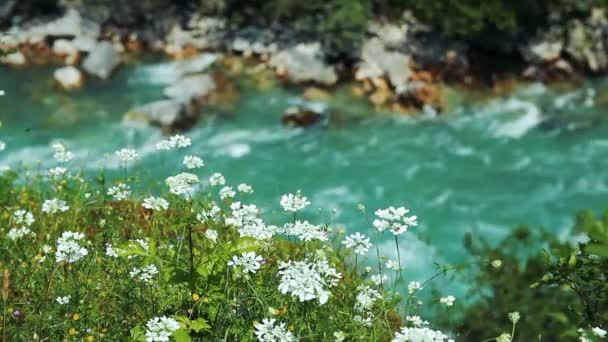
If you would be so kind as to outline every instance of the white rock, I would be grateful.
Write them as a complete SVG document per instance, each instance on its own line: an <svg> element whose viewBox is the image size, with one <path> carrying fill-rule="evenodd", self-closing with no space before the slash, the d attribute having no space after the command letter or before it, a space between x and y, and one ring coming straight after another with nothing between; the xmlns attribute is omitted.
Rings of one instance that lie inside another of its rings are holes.
<svg viewBox="0 0 608 342"><path fill-rule="evenodd" d="M63 89L68 90L77 89L82 87L84 81L82 73L78 69L73 66L68 66L55 70L53 75L55 80Z"/></svg>
<svg viewBox="0 0 608 342"><path fill-rule="evenodd" d="M98 43L85 59L82 66L87 73L94 75L103 79L107 79L115 68L120 64L121 60L119 54L114 49L112 43L105 41L103 41Z"/></svg>
<svg viewBox="0 0 608 342"><path fill-rule="evenodd" d="M386 75L398 94L407 92L409 79L412 73L409 66L411 60L410 56L402 53L386 50L383 43L378 38L373 38L364 43L361 54L362 62L359 64L357 72L355 75L356 79L361 80Z"/></svg>
<svg viewBox="0 0 608 342"><path fill-rule="evenodd" d="M124 123L131 126L152 125L166 128L170 128L181 123L188 120L192 120L196 118L197 114L189 105L172 100L160 100L133 108L124 115L123 122Z"/></svg>
<svg viewBox="0 0 608 342"><path fill-rule="evenodd" d="M19 51L17 51L0 58L0 62L10 65L17 66L21 66L26 64L27 62L26 57Z"/></svg>
<svg viewBox="0 0 608 342"><path fill-rule="evenodd" d="M337 75L333 66L328 65L323 62L320 44L316 43L310 44L299 44L294 47L280 51L273 55L270 60L270 65L275 68L280 73L287 73L289 79L294 82L314 82L326 85L331 85L336 83L338 79Z"/></svg>
<svg viewBox="0 0 608 342"><path fill-rule="evenodd" d="M95 47L97 43L96 39L86 36L78 36L72 40L72 43L77 50L84 52L88 52L92 51Z"/></svg>
<svg viewBox="0 0 608 342"><path fill-rule="evenodd" d="M199 99L204 97L216 87L215 83L209 75L194 75L190 76L187 76L179 80L165 89L164 94L168 97L178 102L186 103L193 99Z"/></svg>
<svg viewBox="0 0 608 342"><path fill-rule="evenodd" d="M60 56L64 57L66 64L71 65L75 64L77 61L79 56L79 52L72 42L64 39L60 39L53 42L53 53Z"/></svg>

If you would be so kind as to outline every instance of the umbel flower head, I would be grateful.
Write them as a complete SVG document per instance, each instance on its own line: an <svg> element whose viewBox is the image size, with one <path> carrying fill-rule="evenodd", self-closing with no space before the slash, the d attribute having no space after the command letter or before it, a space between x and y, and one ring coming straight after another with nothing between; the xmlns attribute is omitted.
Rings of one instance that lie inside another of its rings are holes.
<svg viewBox="0 0 608 342"><path fill-rule="evenodd" d="M19 210L14 211L13 216L14 223L18 225L31 226L35 221L34 217L32 213L21 209Z"/></svg>
<svg viewBox="0 0 608 342"><path fill-rule="evenodd" d="M131 192L130 188L127 184L123 183L119 183L118 185L110 187L108 190L107 195L112 196L114 200L119 201L123 200L128 199L131 194Z"/></svg>
<svg viewBox="0 0 608 342"><path fill-rule="evenodd" d="M254 252L247 252L242 254L240 257L234 256L232 258L227 264L232 267L236 269L241 268L244 273L255 273L261 267L261 263L263 260L262 256L258 255Z"/></svg>
<svg viewBox="0 0 608 342"><path fill-rule="evenodd" d="M199 177L191 173L180 173L179 175L173 176L168 177L165 182L169 187L172 194L180 195L192 192L193 188L191 187L195 184L199 183Z"/></svg>
<svg viewBox="0 0 608 342"><path fill-rule="evenodd" d="M150 196L144 199L142 205L144 208L156 211L160 211L167 210L169 206L169 202L164 199L163 198Z"/></svg>
<svg viewBox="0 0 608 342"><path fill-rule="evenodd" d="M81 246L79 242L84 239L84 234L76 232L66 231L58 238L57 243L57 249L55 257L57 262L67 261L68 263L72 263L76 262L84 257L88 254L88 250L84 247Z"/></svg>
<svg viewBox="0 0 608 342"><path fill-rule="evenodd" d="M310 224L308 221L300 221L298 220L293 223L288 223L284 225L283 231L286 235L295 236L299 239L303 241L310 241L314 240L327 241L328 239L326 232L323 230L322 226Z"/></svg>
<svg viewBox="0 0 608 342"><path fill-rule="evenodd" d="M325 259L314 261L296 261L280 262L279 267L280 283L278 288L281 293L285 294L289 293L293 296L298 297L301 302L317 299L320 304L324 304L328 301L330 292L328 288L336 286L342 275L329 265Z"/></svg>
<svg viewBox="0 0 608 342"><path fill-rule="evenodd" d="M58 198L52 198L54 199L46 200L44 201L42 207L42 211L49 214L54 214L58 212L64 212L68 210L69 208L66 203L65 201L57 199Z"/></svg>
<svg viewBox="0 0 608 342"><path fill-rule="evenodd" d="M451 341L448 336L447 336L440 331L435 331L427 327L402 327L400 332L396 332L392 342L411 342L415 341L426 342L438 342Z"/></svg>
<svg viewBox="0 0 608 342"><path fill-rule="evenodd" d="M53 154L54 159L58 162L63 163L71 161L74 157L73 153L67 150L67 148L62 143L56 142L51 145L54 151L54 156Z"/></svg>
<svg viewBox="0 0 608 342"><path fill-rule="evenodd" d="M145 283L150 283L154 280L154 276L158 274L158 269L155 265L151 264L142 268L134 267L133 268L129 273L130 277L141 281Z"/></svg>
<svg viewBox="0 0 608 342"><path fill-rule="evenodd" d="M391 207L384 209L379 209L374 213L377 217L372 224L381 232L389 228L394 235L399 235L405 233L410 226L417 226L417 216L409 216L405 215L410 211L403 207L396 208L391 206Z"/></svg>
<svg viewBox="0 0 608 342"><path fill-rule="evenodd" d="M358 232L355 233L348 236L341 243L348 248L352 248L356 254L365 255L371 247L370 239L364 235Z"/></svg>
<svg viewBox="0 0 608 342"><path fill-rule="evenodd" d="M14 241L22 238L28 236L26 235L32 234L32 232L28 227L24 226L23 226L19 228L11 228L7 235L8 238Z"/></svg>
<svg viewBox="0 0 608 342"><path fill-rule="evenodd" d="M202 159L196 156L185 156L183 162L184 166L189 169L194 169L199 168L204 166L204 163Z"/></svg>
<svg viewBox="0 0 608 342"><path fill-rule="evenodd" d="M276 319L272 318L270 319L265 318L262 322L255 325L255 334L259 342L290 342L297 341L297 339L286 327L285 323L276 324Z"/></svg>
<svg viewBox="0 0 608 342"><path fill-rule="evenodd" d="M169 340L173 333L179 329L180 327L179 323L174 319L166 316L162 316L160 317L156 317L149 320L146 325L146 331L145 336L147 342L165 342Z"/></svg>
<svg viewBox="0 0 608 342"><path fill-rule="evenodd" d="M130 149L124 148L120 150L115 152L116 155L120 161L124 163L138 159L139 157L138 153L133 149Z"/></svg>
<svg viewBox="0 0 608 342"><path fill-rule="evenodd" d="M285 211L289 211L296 212L302 209L311 204L306 197L302 196L299 190L295 195L291 194L283 195L281 199L280 204Z"/></svg>

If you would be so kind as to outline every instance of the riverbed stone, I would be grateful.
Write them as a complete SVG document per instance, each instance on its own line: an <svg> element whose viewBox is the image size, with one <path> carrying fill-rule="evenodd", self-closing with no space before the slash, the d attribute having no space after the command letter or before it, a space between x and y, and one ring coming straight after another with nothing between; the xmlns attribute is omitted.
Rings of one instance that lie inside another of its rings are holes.
<svg viewBox="0 0 608 342"><path fill-rule="evenodd" d="M212 91L217 87L212 77L206 74L196 75L186 76L180 79L176 82L165 89L163 94L175 101L183 103L188 103L192 100L202 101Z"/></svg>
<svg viewBox="0 0 608 342"><path fill-rule="evenodd" d="M287 126L304 127L309 127L320 123L324 116L323 114L308 108L302 108L295 106L286 109L282 116L282 123Z"/></svg>
<svg viewBox="0 0 608 342"><path fill-rule="evenodd" d="M103 41L98 43L84 60L82 65L85 71L90 74L106 80L115 68L120 64L121 60L120 56L114 49L112 43L107 41Z"/></svg>
<svg viewBox="0 0 608 342"><path fill-rule="evenodd" d="M386 75L398 95L406 91L408 80L412 74L410 68L411 56L398 52L386 50L384 44L377 38L373 38L364 43L361 52L361 62L355 75L356 79L360 80L378 78Z"/></svg>
<svg viewBox="0 0 608 342"><path fill-rule="evenodd" d="M323 59L319 43L301 44L278 52L271 57L269 64L276 69L277 73L295 83L300 83L311 82L326 85L332 85L336 83L338 79L336 72L333 66L326 64Z"/></svg>
<svg viewBox="0 0 608 342"><path fill-rule="evenodd" d="M64 39L58 39L53 42L53 48L52 46L53 53L63 59L65 63L69 65L73 65L77 63L79 58L79 51L71 41Z"/></svg>
<svg viewBox="0 0 608 342"><path fill-rule="evenodd" d="M82 87L84 83L84 78L81 72L76 67L72 66L67 66L55 70L53 76L55 80L63 90L72 90L77 89Z"/></svg>
<svg viewBox="0 0 608 342"><path fill-rule="evenodd" d="M5 64L15 66L22 66L26 64L27 64L27 60L24 54L20 51L16 51L14 52L6 55L2 57L0 57L0 61Z"/></svg>
<svg viewBox="0 0 608 342"><path fill-rule="evenodd" d="M189 103L185 103L173 100L160 100L132 108L127 112L123 118L123 123L130 126L137 126L146 125L156 126L167 130L182 129L188 128L195 123L199 115L197 110Z"/></svg>

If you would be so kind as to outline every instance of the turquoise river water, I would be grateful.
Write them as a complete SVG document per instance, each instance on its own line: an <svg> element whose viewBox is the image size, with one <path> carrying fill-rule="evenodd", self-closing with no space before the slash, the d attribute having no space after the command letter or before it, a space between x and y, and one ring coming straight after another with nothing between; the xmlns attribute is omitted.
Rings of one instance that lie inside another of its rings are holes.
<svg viewBox="0 0 608 342"><path fill-rule="evenodd" d="M169 81L167 63L155 62L121 68L109 82L89 81L85 90L67 94L54 89L51 68L34 68L19 70L0 68L0 88L7 93L0 98L0 139L8 145L0 155L0 166L16 167L21 163L33 164L40 159L46 167L54 165L49 144L54 139L63 140L76 155L73 165L93 170L101 164L110 169L119 169L119 164L107 155L126 146L134 147L142 157L136 166L151 178L161 179L178 171L184 154L197 154L207 163L200 176L205 179L213 172L223 172L231 186L247 182L256 190L249 198L277 221L281 218L279 199L282 194L300 189L313 202L307 214L312 223L330 222L347 230L367 232L368 228L356 205L363 202L370 211L392 205L404 205L419 217L419 225L402 237L402 258L408 268L407 279L422 279L433 273L433 261L447 263L465 260L467 255L462 246L462 237L470 232L494 242L519 224L551 230L562 236L570 230L573 214L580 209L602 210L608 203L608 126L605 112L608 107L600 102L605 86L601 79L569 91L557 91L535 84L524 86L507 97L476 104L461 102L448 113L439 117L422 116L418 118L379 115L366 105L341 96L334 97L334 109L367 114L365 120L348 120L328 128L296 129L281 126L280 116L287 106L302 100L297 89L270 88L263 91L243 86L233 110L219 110L223 115L209 115L187 134L194 142L189 149L160 158L154 150L155 143L163 137L157 129L129 129L121 124L122 115L132 106L161 98L162 90ZM393 239L387 239L382 249L386 255L394 257Z"/></svg>

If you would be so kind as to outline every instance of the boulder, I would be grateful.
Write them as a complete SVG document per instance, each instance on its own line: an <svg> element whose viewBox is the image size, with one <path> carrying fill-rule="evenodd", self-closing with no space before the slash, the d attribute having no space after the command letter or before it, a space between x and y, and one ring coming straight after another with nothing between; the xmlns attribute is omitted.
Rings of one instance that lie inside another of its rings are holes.
<svg viewBox="0 0 608 342"><path fill-rule="evenodd" d="M410 56L399 52L391 51L386 50L383 43L377 38L373 38L364 43L361 53L361 62L354 77L359 80L377 78L386 75L397 93L400 94L407 90L408 81L411 75L411 71L409 65L411 61Z"/></svg>
<svg viewBox="0 0 608 342"><path fill-rule="evenodd" d="M198 118L199 114L191 104L172 100L160 100L133 108L127 112L123 118L123 123L133 126L150 125L170 130L190 128L195 123Z"/></svg>
<svg viewBox="0 0 608 342"><path fill-rule="evenodd" d="M528 63L537 64L549 63L558 60L560 57L564 47L563 34L563 30L561 26L554 26L549 29L541 32L524 44L523 44L518 47L522 56Z"/></svg>
<svg viewBox="0 0 608 342"><path fill-rule="evenodd" d="M282 123L288 126L305 127L309 127L317 124L321 122L324 117L324 115L311 109L307 109L293 106L295 107L290 107L283 113L282 118Z"/></svg>
<svg viewBox="0 0 608 342"><path fill-rule="evenodd" d="M608 53L604 47L603 30L600 28L595 29L579 20L574 20L568 25L567 34L567 42L565 50L576 63L594 72L605 70L608 66Z"/></svg>
<svg viewBox="0 0 608 342"><path fill-rule="evenodd" d="M52 49L54 54L62 58L66 64L71 65L76 64L79 58L79 52L72 42L64 39L59 39L54 41Z"/></svg>
<svg viewBox="0 0 608 342"><path fill-rule="evenodd" d="M164 89L164 95L177 102L188 103L192 100L202 101L210 92L216 88L216 85L214 81L209 75L204 74L202 75L198 75L186 76L180 79L175 83Z"/></svg>
<svg viewBox="0 0 608 342"><path fill-rule="evenodd" d="M0 57L0 60L2 63L14 66L22 66L26 64L27 60L23 53L19 51L17 51L6 55L2 57Z"/></svg>
<svg viewBox="0 0 608 342"><path fill-rule="evenodd" d="M85 71L90 74L106 80L115 68L119 65L121 60L119 54L114 49L112 43L106 41L102 41L97 44L85 59L82 65Z"/></svg>
<svg viewBox="0 0 608 342"><path fill-rule="evenodd" d="M91 37L85 36L76 36L71 42L74 47L79 51L84 52L88 52L92 51L95 47L97 43L96 39Z"/></svg>
<svg viewBox="0 0 608 342"><path fill-rule="evenodd" d="M217 53L204 53L192 58L182 60L175 62L175 66L176 72L179 76L184 76L188 74L204 72L205 71L218 60L223 56Z"/></svg>
<svg viewBox="0 0 608 342"><path fill-rule="evenodd" d="M279 74L283 74L291 81L297 83L308 82L312 82L325 85L332 85L336 83L338 79L336 72L332 66L326 64L323 60L319 43L311 44L300 44L285 50L280 51L271 57L269 64L276 69Z"/></svg>
<svg viewBox="0 0 608 342"><path fill-rule="evenodd" d="M60 86L63 90L70 90L77 89L82 87L84 83L84 79L82 73L78 69L73 66L67 66L55 70L53 75L55 80Z"/></svg>

